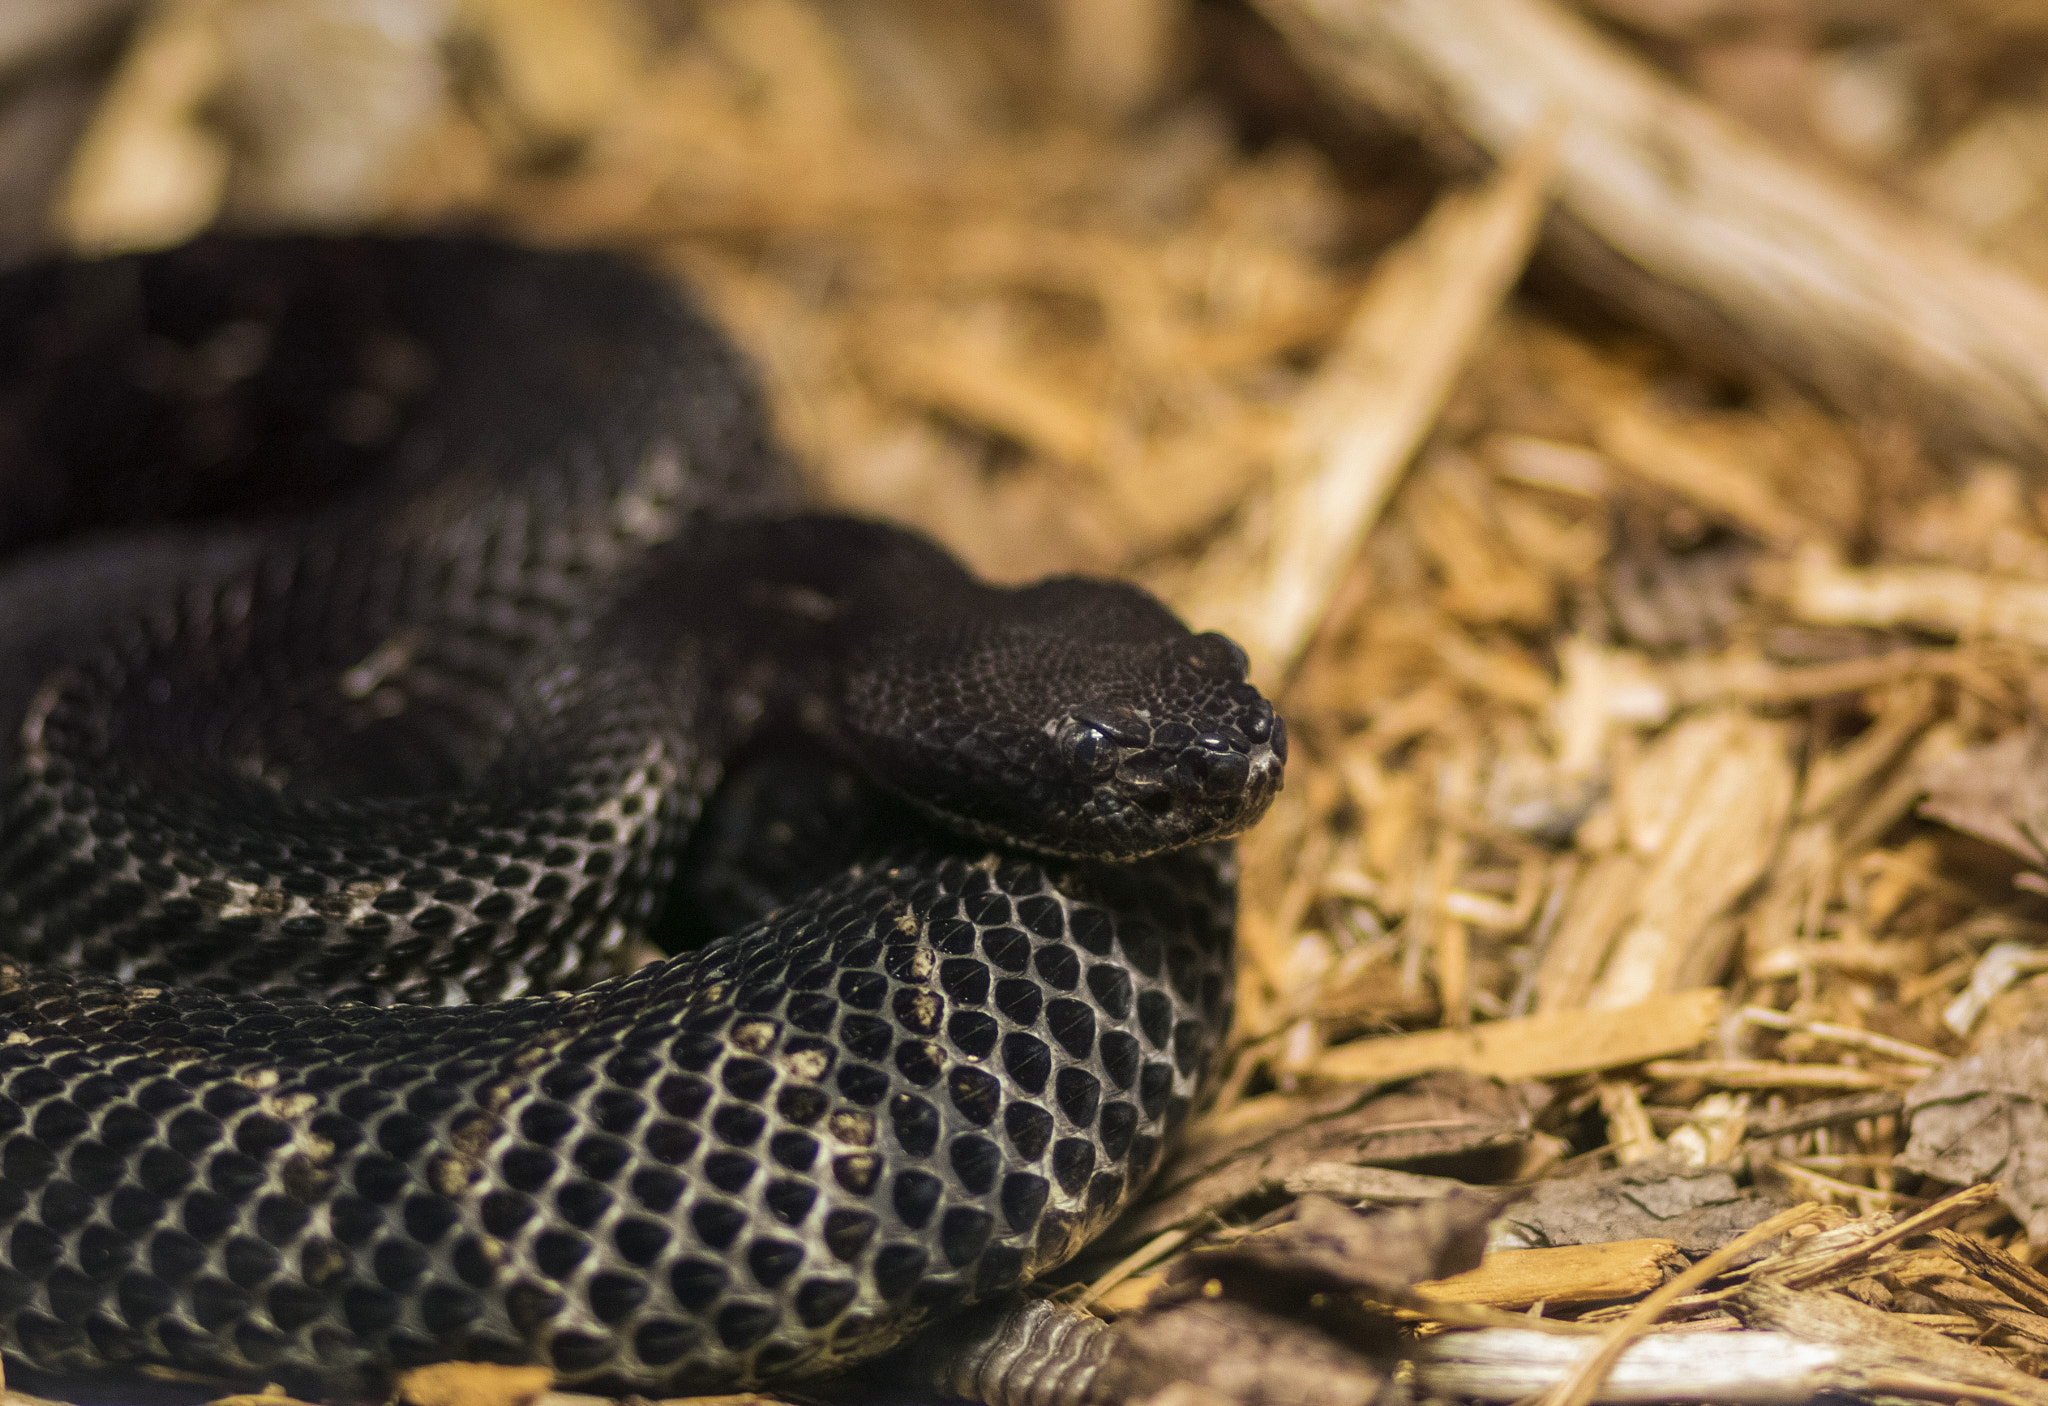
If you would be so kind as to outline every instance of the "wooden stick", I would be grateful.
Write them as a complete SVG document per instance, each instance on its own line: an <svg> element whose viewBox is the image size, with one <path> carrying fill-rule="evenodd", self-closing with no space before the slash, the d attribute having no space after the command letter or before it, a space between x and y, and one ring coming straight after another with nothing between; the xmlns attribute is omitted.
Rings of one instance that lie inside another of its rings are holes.
<svg viewBox="0 0 2048 1406"><path fill-rule="evenodd" d="M1741 1406L1802 1406L1828 1385L1843 1353L1831 1345L1807 1343L1780 1332L1692 1332L1661 1335L1630 1344L1592 1400L1605 1404L1706 1399ZM1546 1337L1524 1329L1502 1328L1444 1335L1424 1341L1415 1352L1417 1379L1430 1396L1445 1399L1519 1400L1554 1386L1593 1350L1584 1340Z"/></svg>
<svg viewBox="0 0 2048 1406"><path fill-rule="evenodd" d="M1348 96L1381 110L1442 151L1480 148L1499 160L1556 110L1569 112L1556 187L1562 212L1546 251L1643 320L1688 343L1766 359L1851 412L1931 411L1980 441L2032 459L2048 458L2048 294L1974 254L1946 232L1897 208L1876 191L1793 160L1735 121L1675 85L1551 0L1257 0L1306 65Z"/></svg>

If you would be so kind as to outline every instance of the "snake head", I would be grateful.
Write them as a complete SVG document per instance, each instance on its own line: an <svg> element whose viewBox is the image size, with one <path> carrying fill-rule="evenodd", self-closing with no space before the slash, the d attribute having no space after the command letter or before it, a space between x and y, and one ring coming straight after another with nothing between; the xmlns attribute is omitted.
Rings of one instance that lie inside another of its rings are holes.
<svg viewBox="0 0 2048 1406"><path fill-rule="evenodd" d="M1247 681L1245 653L1220 634L1191 632L1152 596L1124 583L1059 578L1011 591L976 585L972 605L883 641L851 676L845 715L854 752L874 778L949 826L978 837L1059 856L1099 859L1134 858L1239 833L1259 818L1280 788L1287 747L1285 728L1268 701Z"/></svg>

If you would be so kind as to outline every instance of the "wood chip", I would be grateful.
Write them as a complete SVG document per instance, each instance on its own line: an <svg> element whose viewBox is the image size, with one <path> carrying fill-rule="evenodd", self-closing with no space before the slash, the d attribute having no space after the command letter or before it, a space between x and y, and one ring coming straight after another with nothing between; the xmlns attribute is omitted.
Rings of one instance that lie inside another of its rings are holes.
<svg viewBox="0 0 2048 1406"><path fill-rule="evenodd" d="M1706 940L1715 920L1763 874L1791 812L1797 785L1783 728L1739 710L1725 709L1686 719L1665 733L1627 773L1617 796L1626 841L1646 861L1637 883L1632 920L1618 934L1588 1001L1612 1007L1716 978L1724 968L1733 934L1724 930L1719 943Z"/></svg>
<svg viewBox="0 0 2048 1406"><path fill-rule="evenodd" d="M398 1399L409 1406L536 1406L553 1386L553 1371L544 1367L513 1367L471 1362L448 1362L412 1369L400 1375L397 1386Z"/></svg>
<svg viewBox="0 0 2048 1406"><path fill-rule="evenodd" d="M1898 1387L1918 1386L1913 1395L1928 1395L1929 1388L1944 1382L1953 1384L1953 1396L1997 1400L2004 1406L2048 1404L2048 1388L2036 1378L2012 1368L1994 1356L1840 1295L1798 1292L1765 1279L1744 1286L1731 1304L1748 1325L1778 1331L1802 1340L1844 1349L1860 1391L1883 1394L1888 1379L1896 1379Z"/></svg>
<svg viewBox="0 0 2048 1406"><path fill-rule="evenodd" d="M68 183L55 217L68 243L84 249L109 251L163 246L190 236L215 218L225 194L230 156L219 136L204 127L200 111L225 81L229 60L210 0L174 0L153 9L74 155Z"/></svg>
<svg viewBox="0 0 2048 1406"><path fill-rule="evenodd" d="M1848 624L1876 627L1909 626L1967 638L2000 637L2037 646L2048 645L2048 586L2020 579L2003 579L1975 572L1919 566L1894 566L1860 569L1843 566L1822 546L1811 546L1797 554L1788 604L1800 619L1819 624Z"/></svg>
<svg viewBox="0 0 2048 1406"><path fill-rule="evenodd" d="M1638 1297L1661 1284L1671 1270L1686 1263L1671 1240L1645 1239L1553 1248L1495 1252L1477 1268L1449 1278L1416 1284L1415 1292L1426 1298L1519 1310L1538 1303L1554 1306L1607 1302Z"/></svg>
<svg viewBox="0 0 2048 1406"><path fill-rule="evenodd" d="M1699 1398L1748 1406L1803 1406L1846 1380L1835 1374L1845 1356L1840 1349L1778 1332L1664 1334L1632 1343L1621 1355L1591 1399L1617 1406ZM1417 1355L1417 1380L1437 1399L1527 1400L1558 1385L1596 1350L1598 1344L1521 1329L1491 1328L1476 1332L1441 1335L1423 1344Z"/></svg>
<svg viewBox="0 0 2048 1406"><path fill-rule="evenodd" d="M1546 1078L1629 1066L1693 1048L1708 1037L1723 1010L1718 988L1700 988L1610 1009L1564 1012L1479 1024L1466 1031L1436 1031L1335 1047L1323 1053L1313 1069L1316 1078L1332 1081L1389 1079L1433 1068L1456 1068L1505 1079Z"/></svg>

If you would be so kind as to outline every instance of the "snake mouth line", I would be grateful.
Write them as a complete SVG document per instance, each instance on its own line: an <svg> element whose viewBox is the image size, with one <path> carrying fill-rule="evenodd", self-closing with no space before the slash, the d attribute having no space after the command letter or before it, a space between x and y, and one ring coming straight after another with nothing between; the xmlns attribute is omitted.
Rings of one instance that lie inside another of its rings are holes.
<svg viewBox="0 0 2048 1406"><path fill-rule="evenodd" d="M983 842L1059 860L1079 862L1135 862L1203 844L1234 838L1258 823L1284 785L1284 764L1270 747L1260 746L1250 759L1245 783L1227 803L1204 803L1177 794L1164 783L1148 777L1143 784L1098 787L1079 803L1074 813L1087 829L1072 836L1019 831L990 818L941 805L892 787L890 792L942 827Z"/></svg>

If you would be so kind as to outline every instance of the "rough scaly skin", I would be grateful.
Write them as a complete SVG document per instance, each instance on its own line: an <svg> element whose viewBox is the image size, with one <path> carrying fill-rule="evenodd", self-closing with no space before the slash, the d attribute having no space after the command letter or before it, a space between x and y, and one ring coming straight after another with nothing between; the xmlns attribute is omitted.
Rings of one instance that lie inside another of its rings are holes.
<svg viewBox="0 0 2048 1406"><path fill-rule="evenodd" d="M217 241L135 261L49 266L0 279L0 504L11 508L0 587L0 1324L8 1350L52 1369L147 1361L369 1391L392 1369L447 1357L549 1362L562 1378L650 1391L706 1390L828 1370L886 1349L937 1313L1008 1288L1069 1255L1140 1186L1194 1097L1228 1021L1231 904L1225 836L1253 820L1277 788L1286 739L1228 641L1194 634L1133 588L1071 580L1000 592L909 533L841 518L793 515L745 376L724 344L661 285L614 261L463 241ZM908 821L816 891L766 894L761 919L698 951L618 976L613 953L652 919L681 847L737 754L808 735L959 836Z"/></svg>

